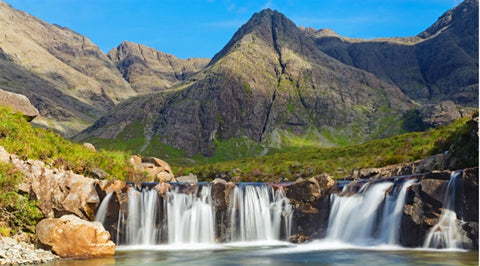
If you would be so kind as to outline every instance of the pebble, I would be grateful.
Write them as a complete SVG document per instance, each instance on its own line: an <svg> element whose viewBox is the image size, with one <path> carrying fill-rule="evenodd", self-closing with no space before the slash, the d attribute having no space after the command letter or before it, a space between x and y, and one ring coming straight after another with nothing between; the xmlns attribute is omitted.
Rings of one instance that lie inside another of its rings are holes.
<svg viewBox="0 0 480 266"><path fill-rule="evenodd" d="M18 242L14 238L2 237L0 239L0 265L23 264L35 264L42 263L61 258L48 251L40 249L35 249L33 244L29 244L24 242Z"/></svg>

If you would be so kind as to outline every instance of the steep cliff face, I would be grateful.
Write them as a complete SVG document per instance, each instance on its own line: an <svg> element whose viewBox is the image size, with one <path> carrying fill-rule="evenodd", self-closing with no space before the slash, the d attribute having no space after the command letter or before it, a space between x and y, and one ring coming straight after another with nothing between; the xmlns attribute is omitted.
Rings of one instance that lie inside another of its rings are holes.
<svg viewBox="0 0 480 266"><path fill-rule="evenodd" d="M124 79L116 67L101 50L88 39L66 28L49 24L25 13L14 9L7 4L0 2L0 87L5 90L23 94L27 96L45 118L44 123L68 135L75 133L89 125L120 101L137 94Z"/></svg>
<svg viewBox="0 0 480 266"><path fill-rule="evenodd" d="M294 23L276 11L265 10L256 14L235 34L230 42L214 57L205 70L193 76L172 90L138 98L121 105L90 128L78 135L78 139L93 138L114 139L120 136L125 139L144 137L143 149L149 146L151 140L156 139L163 143L186 151L190 155L200 154L208 156L214 156L218 143L232 139L246 138L269 147L281 147L292 143L286 143L295 138L308 142L335 145L336 139L328 138L332 132L358 142L374 136L385 136L399 132L398 124L392 123L385 127L384 121L398 121L402 113L413 107L408 97L397 87L377 79L374 75L341 63L324 54ZM132 133L132 127L140 127L139 134L129 137L127 131Z"/></svg>
<svg viewBox="0 0 480 266"><path fill-rule="evenodd" d="M362 40L342 37L327 30L316 31L311 29L304 30L305 34L316 42L317 47L329 55L346 64L365 70L374 74L379 78L401 88L403 92L416 101L427 103L438 103L444 100L452 100L457 104L465 106L478 106L478 0L466 0L458 6L442 15L439 20L425 31L414 37L406 38L385 38L373 40Z"/></svg>
<svg viewBox="0 0 480 266"><path fill-rule="evenodd" d="M177 58L175 56L161 52L147 46L130 42L124 41L118 47L113 49L108 53L108 57L113 61L124 77L138 94L143 94L165 90L182 81L188 78L205 67L210 60L203 58L190 58L185 60Z"/></svg>

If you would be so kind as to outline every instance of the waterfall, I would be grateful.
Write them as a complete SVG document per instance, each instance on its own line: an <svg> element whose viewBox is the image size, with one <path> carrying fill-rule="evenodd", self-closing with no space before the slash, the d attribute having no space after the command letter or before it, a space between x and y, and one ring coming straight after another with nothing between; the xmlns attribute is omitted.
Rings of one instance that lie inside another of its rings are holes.
<svg viewBox="0 0 480 266"><path fill-rule="evenodd" d="M379 239L381 243L386 243L391 245L398 244L399 238L399 231L401 218L407 190L407 188L417 181L413 179L405 181L403 180L397 180L397 182L406 182L400 186L398 183L394 186L396 190L392 195L387 195L386 197L385 204L383 210L383 214L381 219L382 223L381 223L379 235Z"/></svg>
<svg viewBox="0 0 480 266"><path fill-rule="evenodd" d="M288 202L284 190L281 188L275 191L271 186L263 185L248 185L244 186L236 186L231 195L231 204L229 209L231 229L231 241L267 241L280 240L283 233L285 239L289 238L291 227L292 209Z"/></svg>
<svg viewBox="0 0 480 266"><path fill-rule="evenodd" d="M157 192L153 190L147 189L139 191L132 188L128 190L128 207L126 212L120 210L118 226L119 224L119 229L117 233L117 242L121 243L125 243L129 245L153 245L157 243L161 236L161 231L158 225L157 211L159 208L160 204Z"/></svg>
<svg viewBox="0 0 480 266"><path fill-rule="evenodd" d="M99 221L100 223L104 224L108 209L108 205L111 197L112 197L113 193L110 193L106 195L104 199L101 203L97 210L95 217L95 221Z"/></svg>
<svg viewBox="0 0 480 266"><path fill-rule="evenodd" d="M424 243L424 248L447 248L452 249L457 248L461 248L462 242L462 238L460 232L460 227L461 221L457 219L457 216L455 210L455 197L457 187L461 179L462 171L454 171L451 175L442 204L443 207L439 221L436 225L431 228Z"/></svg>
<svg viewBox="0 0 480 266"><path fill-rule="evenodd" d="M118 219L115 224L109 224L109 228L115 231L117 244L124 245L148 246L166 243L174 245L193 244L216 244L216 210L212 201L212 186L208 184L202 184L186 187L180 184L173 184L162 196L154 189L148 187L152 184L148 184L140 189L130 186L127 191L116 194L119 204ZM223 240L230 241L272 241L289 238L291 229L292 210L283 188L273 189L272 185L260 184L238 184L232 189L228 198L229 206L225 211L227 215L226 232L228 236ZM114 192L106 196L97 210L96 219L105 225L109 202L113 199Z"/></svg>
<svg viewBox="0 0 480 266"><path fill-rule="evenodd" d="M211 192L211 186L202 186L198 198L195 192L191 194L180 193L178 187L177 187L175 191L168 191L166 195L167 200L168 242L170 244L211 244L215 243L215 224L214 209L212 205Z"/></svg>
<svg viewBox="0 0 480 266"><path fill-rule="evenodd" d="M397 244L398 240L398 231L407 188L416 180L407 180L401 178L394 182L386 181L364 184L357 193L351 196L341 196L334 194L332 196L332 203L328 225L327 234L327 239L349 243L365 245L384 244ZM393 188L392 194L387 192ZM349 188L345 185L344 190Z"/></svg>

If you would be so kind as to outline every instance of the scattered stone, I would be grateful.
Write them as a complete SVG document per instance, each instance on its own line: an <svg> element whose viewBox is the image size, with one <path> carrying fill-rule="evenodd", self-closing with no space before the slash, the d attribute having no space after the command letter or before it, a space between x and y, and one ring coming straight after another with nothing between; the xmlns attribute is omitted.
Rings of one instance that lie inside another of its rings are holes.
<svg viewBox="0 0 480 266"><path fill-rule="evenodd" d="M107 177L107 173L103 170L98 168L93 168L90 172L91 176L96 179L102 180L106 178Z"/></svg>
<svg viewBox="0 0 480 266"><path fill-rule="evenodd" d="M50 247L53 252L63 258L81 258L114 255L115 251L115 245L110 239L110 233L106 231L100 222L91 222L83 220L74 215L66 215L59 218L48 218L43 220L38 223L36 228L37 236L41 244Z"/></svg>

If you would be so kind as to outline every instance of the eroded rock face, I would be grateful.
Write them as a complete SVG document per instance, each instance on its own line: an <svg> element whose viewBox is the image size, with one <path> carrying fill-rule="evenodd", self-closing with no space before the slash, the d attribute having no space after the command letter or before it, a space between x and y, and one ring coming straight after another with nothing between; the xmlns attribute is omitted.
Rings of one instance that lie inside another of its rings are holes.
<svg viewBox="0 0 480 266"><path fill-rule="evenodd" d="M101 223L97 222L89 222L81 219L74 215L66 215L59 218L48 218L41 221L37 224L36 230L38 238L41 244L51 248L54 253L64 258L72 258L95 257L101 256L114 255L115 251L115 245L110 239L110 235L103 227Z"/></svg>

